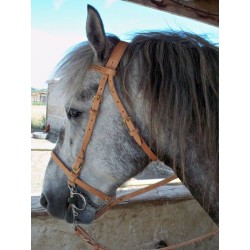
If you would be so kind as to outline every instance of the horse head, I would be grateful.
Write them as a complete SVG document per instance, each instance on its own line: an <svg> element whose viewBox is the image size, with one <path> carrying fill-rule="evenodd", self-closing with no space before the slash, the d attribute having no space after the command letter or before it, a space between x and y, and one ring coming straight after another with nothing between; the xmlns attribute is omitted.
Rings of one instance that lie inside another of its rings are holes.
<svg viewBox="0 0 250 250"><path fill-rule="evenodd" d="M106 37L102 21L98 13L94 8L89 6L88 9L88 15L86 27L88 42L75 50L59 71L73 75L71 80L68 75L60 77L58 84L65 85L66 93L63 103L66 114L65 126L61 129L54 151L67 166L72 166L77 156L85 134L92 100L97 90L101 75L100 73L91 70L91 64L104 65L109 57L112 49L119 40L115 37ZM110 94L110 90L106 88L103 95L102 103L92 136L85 155L84 165L79 177L89 185L97 188L109 196L114 196L117 188L127 180L141 171L147 164L148 160L145 155L129 136L118 110ZM55 162L51 160L48 165L45 175L41 203L48 211L52 215L66 220L72 223L72 212L68 202L69 192L66 175L59 169ZM96 212L104 203L101 199L83 190L79 190L86 198L87 202L86 207L83 212L79 213L78 220L83 223L89 223L93 221ZM77 70L83 70L81 79L77 75ZM128 110L132 112L132 107ZM118 80L115 84L119 85Z"/></svg>
<svg viewBox="0 0 250 250"><path fill-rule="evenodd" d="M218 219L218 195L217 132L218 92L217 81L218 53L216 48L208 42L197 36L189 34L165 34L153 32L148 34L141 34L134 38L125 51L118 65L114 79L114 84L126 110L143 137L160 159L171 166L214 220ZM71 170L82 147L83 140L87 133L91 107L103 74L93 69L93 65L101 67L106 65L114 48L120 40L114 36L106 36L100 14L92 7L88 5L88 13L86 25L86 30L88 41L81 44L74 49L61 61L55 74L59 79L57 84L58 88L63 91L59 97L58 105L63 105L66 114L64 125L59 135L53 153ZM104 89L98 116L87 147L78 177L89 186L108 196L114 196L117 188L130 178L142 171L149 164L149 159L142 149L128 133L128 129L125 125L111 93L112 89L106 86ZM51 159L46 170L41 198L41 203L48 211L52 215L72 223L74 219L72 204L77 206L77 220L81 223L90 224L95 218L96 212L106 203L99 197L78 186L69 187L68 178L55 161ZM77 198L73 202L69 198ZM204 200L204 194L209 198Z"/></svg>

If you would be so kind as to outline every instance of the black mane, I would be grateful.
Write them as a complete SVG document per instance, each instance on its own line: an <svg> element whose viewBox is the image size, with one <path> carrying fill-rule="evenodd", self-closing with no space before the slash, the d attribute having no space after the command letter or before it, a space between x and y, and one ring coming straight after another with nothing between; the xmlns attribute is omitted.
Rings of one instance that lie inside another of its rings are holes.
<svg viewBox="0 0 250 250"><path fill-rule="evenodd" d="M159 32L137 34L131 42L126 53L126 60L128 64L122 66L122 82L127 94L130 89L129 81L127 72L131 71L133 66L133 61L139 58L138 69L139 75L139 84L138 89L141 93L148 109L145 111L150 115L151 127L151 138L157 138L160 132L166 129L172 130L170 141L176 156L173 160L174 162L179 159L179 163L184 166L186 152L190 138L194 139L198 147L203 147L204 154L211 158L212 157L218 156L218 115L219 69L218 65L219 61L219 55L218 48L200 36L184 32L169 32L165 33ZM157 146L158 154L162 150Z"/></svg>

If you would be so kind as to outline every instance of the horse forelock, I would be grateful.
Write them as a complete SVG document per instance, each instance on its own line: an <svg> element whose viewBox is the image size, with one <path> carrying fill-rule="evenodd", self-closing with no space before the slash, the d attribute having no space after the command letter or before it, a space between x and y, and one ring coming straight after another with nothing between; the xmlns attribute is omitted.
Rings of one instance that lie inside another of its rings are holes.
<svg viewBox="0 0 250 250"><path fill-rule="evenodd" d="M82 42L73 47L62 59L57 65L52 75L52 79L57 79L57 89L62 91L59 91L61 100L65 103L66 101L70 102L70 100L76 96L76 93L79 93L84 85L84 78L88 69L89 69L94 62L94 58L95 56L92 48L88 42ZM109 45L110 50L117 44L119 40L116 36L111 35L107 37L107 41ZM107 61L108 57L106 57L103 62L105 65L105 61Z"/></svg>

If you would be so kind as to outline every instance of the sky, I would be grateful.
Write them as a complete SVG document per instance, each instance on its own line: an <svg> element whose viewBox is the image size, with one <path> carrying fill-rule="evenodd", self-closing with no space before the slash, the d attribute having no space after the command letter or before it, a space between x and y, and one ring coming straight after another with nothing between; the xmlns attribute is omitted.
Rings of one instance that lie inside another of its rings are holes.
<svg viewBox="0 0 250 250"><path fill-rule="evenodd" d="M111 33L117 35L123 40L129 41L134 33L149 30L183 30L192 32L198 34L206 35L213 43L218 43L218 28L211 25L206 24L189 19L135 4L117 0L90 0L86 1L82 0L31 0L31 86L37 88L47 88L46 82L50 77L53 70L56 65L69 49L78 43L86 40L85 26L87 14L87 4L94 6L99 12L103 21L106 33Z"/></svg>

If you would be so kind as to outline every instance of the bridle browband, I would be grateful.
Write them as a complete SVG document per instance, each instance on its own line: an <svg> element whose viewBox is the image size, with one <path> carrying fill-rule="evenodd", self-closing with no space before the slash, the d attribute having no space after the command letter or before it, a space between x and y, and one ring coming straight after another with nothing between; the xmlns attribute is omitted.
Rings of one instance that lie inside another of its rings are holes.
<svg viewBox="0 0 250 250"><path fill-rule="evenodd" d="M109 249L101 245L89 236L83 228L78 225L76 218L78 214L75 210L84 210L86 205L86 200L81 194L76 192L76 185L107 202L96 214L95 219L99 218L101 215L114 206L123 201L131 199L131 198L154 189L160 186L164 185L177 178L174 174L158 182L141 189L119 197L112 197L107 195L101 191L89 185L79 178L80 172L84 164L84 159L87 148L92 135L95 124L103 97L104 91L107 81L110 89L111 94L127 128L130 135L152 161L157 161L158 157L153 152L141 136L133 121L126 111L120 99L115 87L113 78L116 76L116 69L128 45L126 42L120 41L114 48L108 61L105 66L105 67L97 65L92 65L91 69L96 71L102 74L96 94L92 100L92 105L90 109L90 114L81 148L78 154L71 170L65 165L55 152L51 151L51 158L53 159L57 166L61 168L68 178L68 184L70 191L70 195L69 202L72 206L76 234L84 238L84 240L95 247L95 249ZM83 204L82 208L75 207L74 200L77 194L83 200ZM211 238L211 235L207 236Z"/></svg>

